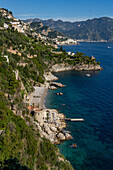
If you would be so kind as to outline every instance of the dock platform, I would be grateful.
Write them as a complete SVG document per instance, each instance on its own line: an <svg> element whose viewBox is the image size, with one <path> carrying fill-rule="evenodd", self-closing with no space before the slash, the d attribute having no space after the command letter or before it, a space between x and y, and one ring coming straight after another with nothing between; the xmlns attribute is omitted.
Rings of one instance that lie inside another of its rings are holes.
<svg viewBox="0 0 113 170"><path fill-rule="evenodd" d="M82 118L78 118L76 119L72 118L74 119L70 118L65 118L66 121L77 122L83 122L85 120Z"/></svg>

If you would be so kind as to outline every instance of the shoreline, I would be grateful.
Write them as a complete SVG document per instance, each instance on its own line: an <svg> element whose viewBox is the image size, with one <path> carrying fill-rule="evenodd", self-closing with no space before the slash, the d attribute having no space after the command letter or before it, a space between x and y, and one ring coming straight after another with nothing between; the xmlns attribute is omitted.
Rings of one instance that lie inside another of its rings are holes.
<svg viewBox="0 0 113 170"><path fill-rule="evenodd" d="M46 80L44 84L39 86L35 86L34 88L34 92L32 92L29 96L29 109L32 113L33 111L34 119L34 123L38 126L39 132L41 137L44 137L48 139L54 144L59 144L63 141L65 141L73 138L72 137L67 131L66 133L64 129L66 126L66 118L64 114L63 113L59 113L56 109L50 109L45 107L44 105L46 102L45 98L47 95L48 89L52 89L52 90L56 89L60 87L61 88L65 86L65 85L62 84L54 81L59 79L50 72L49 72L44 75ZM68 65L60 64L61 65L56 64L55 66L54 64L51 70L54 72L66 71L73 70L73 67ZM83 69L86 70L101 70L101 69L100 65L94 66L95 65L90 65L90 68L89 65L82 65L82 67L81 68L78 64L76 69L74 68L75 71L83 71Z"/></svg>
<svg viewBox="0 0 113 170"><path fill-rule="evenodd" d="M78 71L100 71L104 69L98 64L97 65L91 64L81 64L83 65L78 64L74 65L76 66L72 65L61 63L62 64L57 64L53 65L51 69L53 73L54 72L71 71L71 70Z"/></svg>
<svg viewBox="0 0 113 170"><path fill-rule="evenodd" d="M45 102L46 95L47 97L48 88L45 87L43 93L43 95L41 97L40 104L39 104L41 108L45 109L46 108L44 104L45 104L46 100Z"/></svg>
<svg viewBox="0 0 113 170"><path fill-rule="evenodd" d="M64 130L65 126L66 128L65 116L63 113L59 113L57 109L52 109L46 108L44 104L46 103L45 97L47 96L48 88L50 88L51 84L51 82L49 83L46 82L45 84L40 87L39 86L35 86L34 88L34 92L32 92L29 96L29 110L33 113L34 117L34 123L38 126L39 132L41 137L45 137L45 138L49 139L52 144L59 144L63 141L65 141L73 138L72 137L67 131ZM65 86L60 83L58 83L58 87L63 87ZM52 77L53 79L53 76Z"/></svg>
<svg viewBox="0 0 113 170"><path fill-rule="evenodd" d="M49 88L45 87L34 86L34 90L29 96L29 103L28 101L29 106L34 106L36 108L43 109L44 107L44 100L47 94L48 89Z"/></svg>

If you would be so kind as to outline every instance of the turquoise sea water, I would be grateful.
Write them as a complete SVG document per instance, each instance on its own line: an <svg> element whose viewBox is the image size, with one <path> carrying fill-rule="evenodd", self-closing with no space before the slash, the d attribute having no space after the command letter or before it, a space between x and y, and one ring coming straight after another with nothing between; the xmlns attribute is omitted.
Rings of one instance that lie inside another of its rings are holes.
<svg viewBox="0 0 113 170"><path fill-rule="evenodd" d="M46 108L55 108L66 115L66 117L77 118L83 118L86 120L83 122L67 122L67 130L71 131L73 139L65 142L58 146L60 150L60 152L64 155L66 159L70 161L74 168L78 170L113 170L113 43L82 43L78 46L67 46L63 47L66 51L70 51L77 52L77 51L82 52L90 56L92 55L97 58L97 61L100 61L102 66L104 70L100 71L95 71L84 72L86 71L79 72L71 71L56 73L55 74L59 79L58 81L66 85L66 87L60 89L54 90L49 90L46 99ZM73 143L76 143L78 147L74 149L68 146ZM64 96L58 96L54 94L57 92L63 92ZM88 77L85 75L89 72L92 76Z"/></svg>

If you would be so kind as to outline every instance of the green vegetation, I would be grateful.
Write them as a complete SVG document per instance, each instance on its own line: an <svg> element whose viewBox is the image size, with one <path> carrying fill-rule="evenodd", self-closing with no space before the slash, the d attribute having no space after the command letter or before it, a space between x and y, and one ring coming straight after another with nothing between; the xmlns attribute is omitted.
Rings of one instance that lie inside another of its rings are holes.
<svg viewBox="0 0 113 170"><path fill-rule="evenodd" d="M3 17L1 11L0 14L0 27L3 27L4 26L4 22L5 23L9 24L11 20L12 21L13 20Z"/></svg>
<svg viewBox="0 0 113 170"><path fill-rule="evenodd" d="M64 36L65 35L57 31L53 30L52 30L47 26L42 26L44 25L40 22L32 22L30 25L36 32L41 34L44 35L43 31L44 32L46 32L48 38L54 39L52 38L57 38L57 36L61 36L66 37ZM48 30L49 30L49 31L48 32ZM65 38L65 39L66 39L67 38Z"/></svg>
<svg viewBox="0 0 113 170"><path fill-rule="evenodd" d="M45 139L41 139L39 134L38 129L29 118L29 126L27 125L26 124L25 120L24 120L18 116L14 115L14 113L9 109L6 106L8 102L4 95L1 92L0 95L1 99L0 104L0 120L1 118L0 125L0 156L0 168L3 169L7 168L12 169L15 167L29 169L34 169L34 167L37 169L48 169L48 167L51 169L59 169L60 166L62 166L62 169L72 169L71 165L65 160L63 161L59 161L58 157L61 156L59 155L57 147L50 143L51 142Z"/></svg>
<svg viewBox="0 0 113 170"><path fill-rule="evenodd" d="M95 64L99 64L94 60L82 53L77 52L74 56L69 56L66 51L61 48L57 50L63 53L59 54L52 53L52 49L54 52L53 44L47 41L49 40L43 41L45 40L38 39L32 35L33 31L27 30L25 34L19 33L11 27L10 20L5 18L1 16L0 21L2 29L0 29L0 121L0 169L34 169L45 170L49 169L64 170L69 170L73 169L69 162L64 159L60 154L57 147L53 145L46 138L41 138L37 126L35 125L33 115L32 118L27 107L28 106L24 99L34 90L33 86L37 84L44 83L44 71L50 71L51 66L58 63L66 63L74 65L78 63L83 63L88 64L92 63ZM3 26L4 22L9 25L9 29L4 29Z"/></svg>
<svg viewBox="0 0 113 170"><path fill-rule="evenodd" d="M94 60L93 60L88 56L86 54L77 52L75 55L70 57L70 60L67 60L68 63L71 64L75 65L80 63L87 64L92 64L96 65L97 63L94 58Z"/></svg>
<svg viewBox="0 0 113 170"><path fill-rule="evenodd" d="M40 137L39 133L38 128L33 122L33 118L30 114L27 108L27 104L23 102L23 100L27 94L33 91L33 86L37 83L44 83L44 79L43 75L45 70L47 71L55 60L51 53L52 46L45 46L43 40L37 40L28 30L28 34L26 35L19 33L10 25L9 20L1 16L0 22L2 28L4 23L9 24L9 28L0 30L0 83L0 145L0 169L41 169L59 169L62 164L62 169L73 169L70 164L64 158L62 161L58 158L61 156L56 146L52 145L49 141ZM22 88L22 84L25 86Z"/></svg>
<svg viewBox="0 0 113 170"><path fill-rule="evenodd" d="M57 54L57 53L52 56L56 59L56 63L68 63L69 65L84 64L91 64L96 65L101 63L95 61L97 60L94 59L90 59L92 58L86 55L87 54L77 52L77 53L72 56L67 54L65 50L61 49L63 48L61 46L59 50L54 50L54 52L61 52L62 50L62 53L61 54Z"/></svg>
<svg viewBox="0 0 113 170"><path fill-rule="evenodd" d="M61 48L60 47L60 51L62 51L62 54L55 54L51 52L51 49L55 50L54 49L53 47L49 45L45 45L45 41L41 40L37 40L35 36L34 38L30 32L31 31L27 31L27 36L21 33L19 33L10 26L9 27L9 28L4 30L0 30L0 39L1 37L0 45L0 49L1 59L3 55L8 55L9 57L9 64L8 69L12 70L16 71L17 70L19 71L19 75L24 85L26 90L28 93L32 91L33 91L33 87L37 82L44 83L44 71L49 71L52 65L58 63L66 63L70 64L75 65L79 63L90 64L97 64L97 62L93 60L89 57L82 53L77 52L76 55L72 56L68 56L68 54ZM2 67L6 67L4 66L3 65L7 63L6 62L4 63L3 61L2 66ZM12 75L9 76L15 76L13 72ZM11 81L15 81L12 77ZM12 86L12 90L16 88L15 87L13 88ZM15 83L13 82L9 82L13 84ZM6 86L4 87L8 90Z"/></svg>
<svg viewBox="0 0 113 170"><path fill-rule="evenodd" d="M44 20L40 21L43 23L44 27L45 25L53 29L62 33L66 36L68 36L77 40L92 41L101 41L101 40L113 42L113 37L112 39L113 31L113 19L108 17L103 17L99 18L89 19L85 21L70 22L65 22L60 20L56 21L52 20L52 23L51 20ZM33 24L32 22L31 25Z"/></svg>
<svg viewBox="0 0 113 170"><path fill-rule="evenodd" d="M16 80L15 73L14 73L12 68L10 64L9 66L7 62L6 63L6 58L0 56L0 87L2 90L2 92L9 94L14 95L15 91L16 93L17 86L19 89L19 81Z"/></svg>

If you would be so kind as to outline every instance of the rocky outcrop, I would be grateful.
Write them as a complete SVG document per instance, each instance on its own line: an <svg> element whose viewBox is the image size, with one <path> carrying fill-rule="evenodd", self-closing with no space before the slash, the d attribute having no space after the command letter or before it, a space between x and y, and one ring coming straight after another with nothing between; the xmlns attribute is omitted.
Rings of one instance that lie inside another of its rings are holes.
<svg viewBox="0 0 113 170"><path fill-rule="evenodd" d="M56 64L52 66L51 71L55 72L66 71L70 70L74 70L74 66L68 65L69 64L65 64L61 63L63 64Z"/></svg>
<svg viewBox="0 0 113 170"><path fill-rule="evenodd" d="M51 81L50 86L59 87L63 87L66 86L62 84L57 82L52 82Z"/></svg>
<svg viewBox="0 0 113 170"><path fill-rule="evenodd" d="M66 86L62 84L57 82L50 82L49 85L49 89L56 90L59 86L60 88Z"/></svg>
<svg viewBox="0 0 113 170"><path fill-rule="evenodd" d="M58 131L57 128L52 126L51 128L50 126L51 131L56 132Z"/></svg>
<svg viewBox="0 0 113 170"><path fill-rule="evenodd" d="M71 70L79 71L88 70L86 71L91 70L101 70L103 69L99 66L101 65L89 64L76 64L75 66L62 63L63 64L56 64L52 66L51 71L56 72L66 71Z"/></svg>
<svg viewBox="0 0 113 170"><path fill-rule="evenodd" d="M83 65L77 64L74 69L74 70L78 71L82 71L93 70L101 70L103 69L99 66L101 65L88 64L81 64Z"/></svg>
<svg viewBox="0 0 113 170"><path fill-rule="evenodd" d="M65 139L67 140L72 139L72 137L69 133L65 133Z"/></svg>
<svg viewBox="0 0 113 170"><path fill-rule="evenodd" d="M59 92L61 93L56 93L56 95L63 95L63 93Z"/></svg>
<svg viewBox="0 0 113 170"><path fill-rule="evenodd" d="M46 72L44 75L46 81L54 81L59 79L50 72Z"/></svg>
<svg viewBox="0 0 113 170"><path fill-rule="evenodd" d="M62 141L68 140L73 138L72 137L66 130L66 132L62 130L65 126L62 125L62 128L60 124L62 124L62 120L60 123L60 120L58 125L54 124L44 123L40 123L36 121L34 121L34 124L38 125L37 126L41 137L44 137L50 140L52 142L50 143L56 144L60 144L61 140Z"/></svg>
<svg viewBox="0 0 113 170"><path fill-rule="evenodd" d="M66 139L64 134L63 133L59 133L57 136L58 139L62 141L64 141Z"/></svg>
<svg viewBox="0 0 113 170"><path fill-rule="evenodd" d="M89 57L93 60L95 60L97 59L93 56Z"/></svg>
<svg viewBox="0 0 113 170"><path fill-rule="evenodd" d="M49 86L49 89L54 90L56 90L58 88L54 86Z"/></svg>
<svg viewBox="0 0 113 170"><path fill-rule="evenodd" d="M43 126L44 128L44 133L45 131L48 135L52 133L48 125L44 124Z"/></svg>

